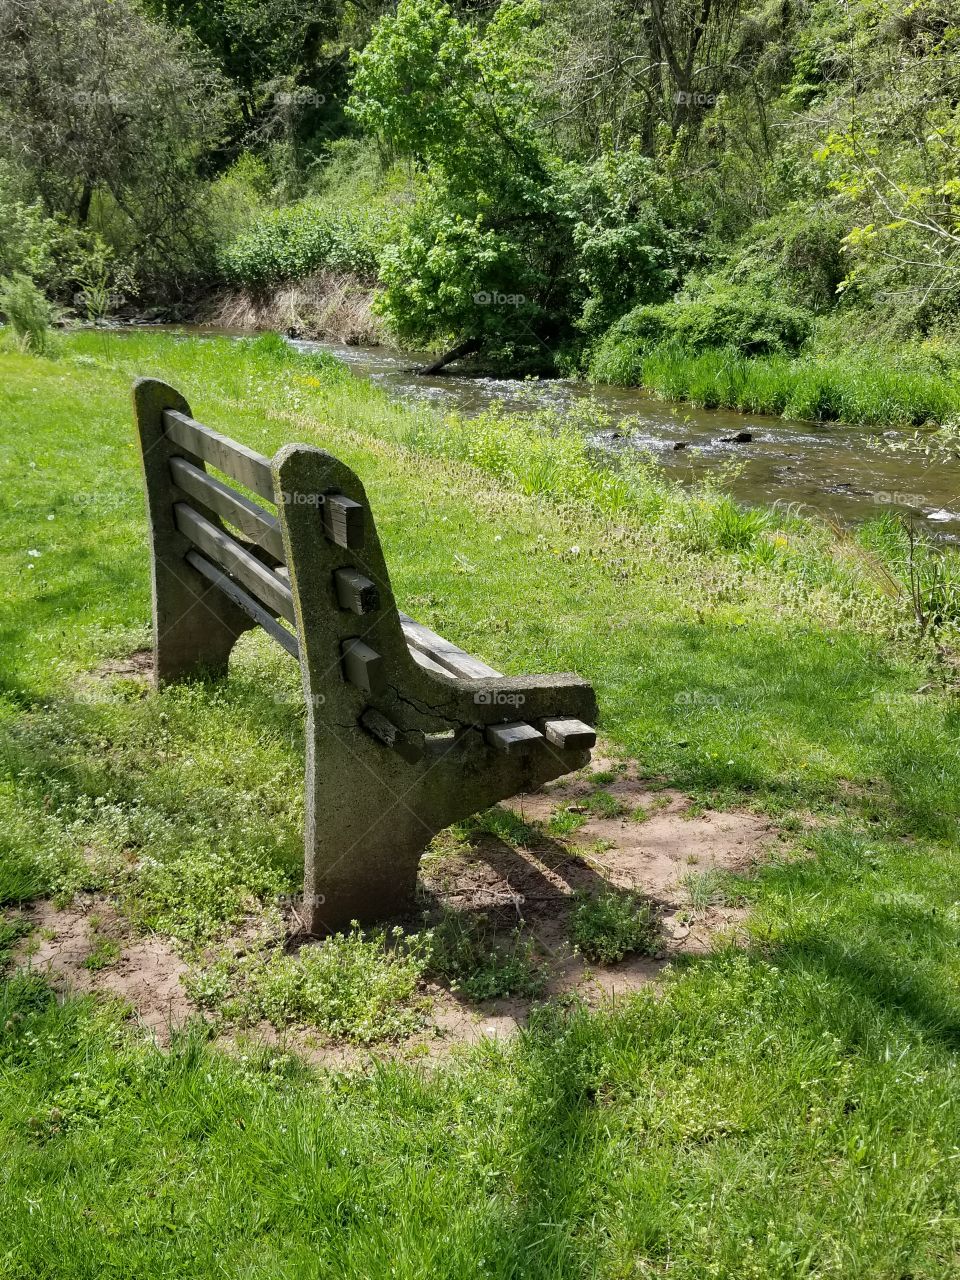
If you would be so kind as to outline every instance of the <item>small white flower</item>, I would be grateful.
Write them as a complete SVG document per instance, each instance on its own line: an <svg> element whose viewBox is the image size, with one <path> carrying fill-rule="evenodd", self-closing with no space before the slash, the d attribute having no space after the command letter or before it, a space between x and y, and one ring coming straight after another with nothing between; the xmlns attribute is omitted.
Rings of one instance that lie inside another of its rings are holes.
<svg viewBox="0 0 960 1280"><path fill-rule="evenodd" d="M30 549L27 553L30 558L39 558L41 554L40 550L34 549Z"/></svg>

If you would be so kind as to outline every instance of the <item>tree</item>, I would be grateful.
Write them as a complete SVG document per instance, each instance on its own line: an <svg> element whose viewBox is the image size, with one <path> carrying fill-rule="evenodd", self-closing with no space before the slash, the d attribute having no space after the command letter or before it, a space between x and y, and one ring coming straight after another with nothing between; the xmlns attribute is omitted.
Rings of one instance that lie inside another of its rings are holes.
<svg viewBox="0 0 960 1280"><path fill-rule="evenodd" d="M205 220L197 174L205 156L222 136L230 101L220 76L176 37L143 16L129 0L0 0L0 152L26 172L48 215L61 215L77 226L95 228L136 258L142 277L182 284L204 238Z"/></svg>
<svg viewBox="0 0 960 1280"><path fill-rule="evenodd" d="M483 30L456 17L444 0L400 0L396 14L382 19L359 57L348 109L361 126L416 162L424 174L417 206L398 243L380 260L386 288L382 303L398 335L416 344L451 339L458 353L469 347L502 348L515 357L520 350L549 366L569 324L564 315L571 279L572 223L558 187L559 170L545 149L538 128L530 35L540 13L538 4L506 0Z"/></svg>
<svg viewBox="0 0 960 1280"><path fill-rule="evenodd" d="M215 0L147 0L148 9L171 26L190 30L207 49L236 88L242 111L248 120L253 119L257 104L257 89L265 82L291 76L316 61L324 40L335 32L339 7L334 0Z"/></svg>

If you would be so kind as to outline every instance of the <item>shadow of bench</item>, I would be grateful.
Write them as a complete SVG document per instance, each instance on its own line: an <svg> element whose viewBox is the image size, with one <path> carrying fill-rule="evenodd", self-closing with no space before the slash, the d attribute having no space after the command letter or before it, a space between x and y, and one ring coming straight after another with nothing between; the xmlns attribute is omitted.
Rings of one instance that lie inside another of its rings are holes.
<svg viewBox="0 0 960 1280"><path fill-rule="evenodd" d="M241 633L257 625L300 663L306 708L305 927L316 934L396 915L412 902L420 856L435 834L454 822L587 764L594 741L595 699L591 686L574 675L506 677L398 611L369 503L359 479L347 466L321 449L291 443L270 459L194 421L184 397L162 382L142 378L134 387L134 409L140 439L151 533L155 675L158 684L226 673L230 652Z"/></svg>

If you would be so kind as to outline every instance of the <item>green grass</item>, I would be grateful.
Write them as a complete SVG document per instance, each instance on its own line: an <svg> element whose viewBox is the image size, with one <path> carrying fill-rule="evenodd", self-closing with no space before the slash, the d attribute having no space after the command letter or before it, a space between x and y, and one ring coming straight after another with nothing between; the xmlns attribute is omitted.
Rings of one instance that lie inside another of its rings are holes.
<svg viewBox="0 0 960 1280"><path fill-rule="evenodd" d="M734 350L718 349L694 352L670 344L648 349L633 339L602 341L591 362L590 377L595 381L645 388L664 399L688 401L703 408L728 408L805 420L831 420L875 426L907 426L949 422L960 410L960 378L916 360L909 362L887 349L831 355L823 351L794 357L786 355L746 356Z"/></svg>
<svg viewBox="0 0 960 1280"><path fill-rule="evenodd" d="M498 931L487 917L445 910L433 930L429 965L435 976L450 983L453 989L461 992L470 1000L479 1001L512 996L540 996L544 990L545 970L532 941L521 937L519 929Z"/></svg>
<svg viewBox="0 0 960 1280"><path fill-rule="evenodd" d="M285 954L281 946L250 950L238 956L224 951L188 985L199 1004L208 1006L240 1026L254 1025L265 1020L280 1030L293 1023L316 1027L327 1037L361 1044L401 1038L421 1027L423 1001L417 999L417 988L432 955L431 938L394 929L389 940L384 930L373 930L365 937L356 926L349 933L332 935L322 946L303 947L296 955Z"/></svg>
<svg viewBox="0 0 960 1280"><path fill-rule="evenodd" d="M790 838L770 866L736 886L751 908L747 944L680 964L664 985L596 1012L547 1004L514 1042L489 1041L431 1072L389 1063L318 1074L282 1050L220 1050L197 1027L162 1052L147 1045L114 1005L54 999L42 979L13 976L0 988L0 1274L16 1279L119 1276L616 1278L943 1277L955 1274L960 1238L956 1168L960 979L958 710L947 665L917 636L908 599L888 591L861 544L814 525L769 520L745 549L717 537L716 494L677 492L647 471L594 477L571 437L489 418L468 431L394 403L334 369L279 359L264 346L94 334L67 338L56 359L0 353L3 505L0 509L0 891L6 903L99 886L137 923L176 939L202 978L203 959L300 890L302 733L296 668L253 636L241 642L228 681L145 694L133 679L89 674L148 640L147 532L127 397L135 373L162 375L185 392L199 418L268 453L292 438L324 444L359 470L372 497L400 605L502 670L577 670L597 685L603 731L648 773L704 803L749 804L772 815ZM239 986L280 1004L279 1021L303 1016L304 982L283 967L276 981ZM408 978L380 1009L417 1012ZM516 823L493 818L503 839L525 839ZM948 651L956 637L945 625L935 643Z"/></svg>

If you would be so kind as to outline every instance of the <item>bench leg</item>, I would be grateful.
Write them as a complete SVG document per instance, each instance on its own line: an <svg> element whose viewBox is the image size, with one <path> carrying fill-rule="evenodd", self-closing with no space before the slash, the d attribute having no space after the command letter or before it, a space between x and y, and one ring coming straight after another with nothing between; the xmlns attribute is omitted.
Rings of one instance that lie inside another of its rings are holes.
<svg viewBox="0 0 960 1280"><path fill-rule="evenodd" d="M305 844L304 923L309 932L318 936L349 929L353 920L365 925L403 914L413 907L420 856L434 833L417 814L415 798L403 796L409 782L398 775L385 779L376 759L370 759L360 736L352 732L330 741L330 729L310 725L308 716L305 803Z"/></svg>
<svg viewBox="0 0 960 1280"><path fill-rule="evenodd" d="M134 387L134 412L140 440L148 512L151 549L155 675L158 684L201 675L217 676L226 673L230 654L239 636L254 625L243 612L184 560L191 545L174 524L173 507L176 491L170 474L170 458L185 452L171 443L164 433L162 412L170 408L190 415L189 404L172 388L156 380L142 379Z"/></svg>
<svg viewBox="0 0 960 1280"><path fill-rule="evenodd" d="M443 754L410 766L397 754L348 729L327 727L323 718L308 714L305 849L305 926L316 936L349 928L353 920L365 925L404 914L414 905L419 861L435 833L518 793L532 791L551 779L584 766L591 756L588 750L555 751L540 749L518 759L490 749L481 733L469 733Z"/></svg>

